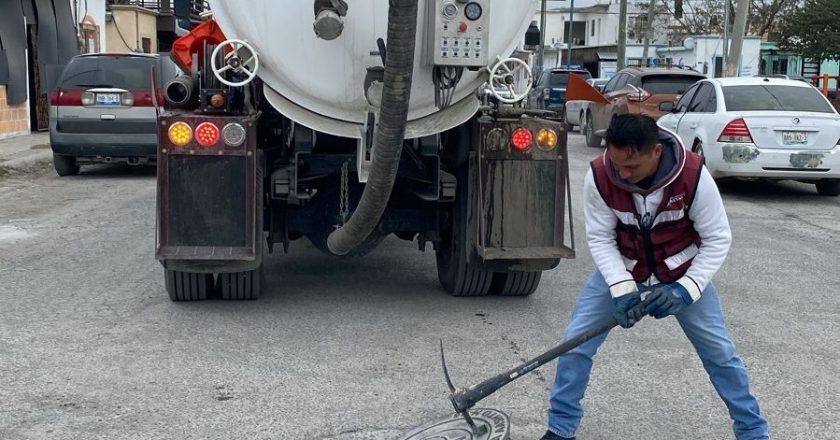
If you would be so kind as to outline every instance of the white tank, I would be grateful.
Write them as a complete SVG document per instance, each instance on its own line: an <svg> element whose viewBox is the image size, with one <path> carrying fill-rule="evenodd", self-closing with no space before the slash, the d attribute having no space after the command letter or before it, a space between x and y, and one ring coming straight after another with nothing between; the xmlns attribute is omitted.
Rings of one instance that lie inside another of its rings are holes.
<svg viewBox="0 0 840 440"><path fill-rule="evenodd" d="M314 13L313 0L219 0L210 2L215 17L228 38L245 40L255 48L260 58L259 77L264 81L266 97L276 109L294 121L319 131L359 139L367 109L363 86L367 67L382 66L376 43L377 38L386 39L388 4L386 0L350 0L342 34L336 39L329 41L318 38L313 31ZM474 114L479 105L474 92L487 78L487 73L465 70L450 106L442 111L435 106L431 64L422 61L427 35L426 22L427 0L419 0L415 66L406 137L413 138L438 133L462 123ZM489 34L487 47L490 64L497 56L508 57L523 41L525 32L537 8L537 0L488 0ZM466 7L465 1L447 0L460 8Z"/></svg>

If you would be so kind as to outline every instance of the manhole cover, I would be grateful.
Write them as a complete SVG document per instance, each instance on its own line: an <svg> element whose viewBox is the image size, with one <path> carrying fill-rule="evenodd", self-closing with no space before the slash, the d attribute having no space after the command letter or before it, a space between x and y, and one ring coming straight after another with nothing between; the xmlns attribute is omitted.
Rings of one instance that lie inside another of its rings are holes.
<svg viewBox="0 0 840 440"><path fill-rule="evenodd" d="M416 429L403 436L400 440L507 440L510 432L510 423L507 415L500 411L493 409L473 409L469 411L476 424L482 431L481 436L475 436L462 416L456 414L446 419L429 424Z"/></svg>

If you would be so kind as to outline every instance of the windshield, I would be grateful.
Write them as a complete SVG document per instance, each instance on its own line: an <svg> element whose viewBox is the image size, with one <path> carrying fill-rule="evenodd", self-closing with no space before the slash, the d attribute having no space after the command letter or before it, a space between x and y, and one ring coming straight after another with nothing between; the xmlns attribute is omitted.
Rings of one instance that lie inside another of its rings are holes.
<svg viewBox="0 0 840 440"><path fill-rule="evenodd" d="M679 75L649 75L642 77L642 88L646 91L653 95L658 94L664 94L681 95L692 85L703 78L699 76Z"/></svg>
<svg viewBox="0 0 840 440"><path fill-rule="evenodd" d="M813 112L828 113L834 113L834 110L818 91L812 87L804 87L773 85L743 85L722 87L725 102L725 106L728 111L743 111L766 110Z"/></svg>
<svg viewBox="0 0 840 440"><path fill-rule="evenodd" d="M551 72L550 81L551 86L563 85L567 85L569 81L569 72ZM573 73L585 80L592 78L591 74L587 71L574 71Z"/></svg>
<svg viewBox="0 0 840 440"><path fill-rule="evenodd" d="M150 67L158 61L154 58L148 57L85 57L74 59L66 68L59 83L60 87L96 87L130 89L151 89L151 78Z"/></svg>

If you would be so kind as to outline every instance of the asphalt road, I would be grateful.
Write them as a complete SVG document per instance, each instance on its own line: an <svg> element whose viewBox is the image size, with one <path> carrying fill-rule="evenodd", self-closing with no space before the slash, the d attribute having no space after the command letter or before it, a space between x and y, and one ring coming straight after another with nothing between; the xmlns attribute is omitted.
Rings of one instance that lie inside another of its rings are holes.
<svg viewBox="0 0 840 440"><path fill-rule="evenodd" d="M257 302L172 303L165 292L161 267L154 259L154 175L148 170L103 166L74 178L58 178L50 171L0 181L0 439L391 439L412 428L451 413L438 356L438 339L445 341L452 375L459 385L473 384L559 342L577 292L593 266L582 235L580 189L587 160L599 152L585 147L580 135L571 136L578 256L545 275L538 291L530 298L451 298L437 286L433 252L419 253L414 244L393 239L364 259L346 260L320 254L304 241L295 242L289 255L273 255L267 260L268 292ZM716 279L732 336L752 375L753 389L777 439L840 439L840 268L840 199L817 196L812 185L756 182L721 185L734 234L733 250ZM730 421L692 349L673 319L644 321L632 330L615 330L598 355L579 439L731 439ZM514 440L536 439L544 432L548 393L555 373L553 363L497 392L482 404L510 414Z"/></svg>

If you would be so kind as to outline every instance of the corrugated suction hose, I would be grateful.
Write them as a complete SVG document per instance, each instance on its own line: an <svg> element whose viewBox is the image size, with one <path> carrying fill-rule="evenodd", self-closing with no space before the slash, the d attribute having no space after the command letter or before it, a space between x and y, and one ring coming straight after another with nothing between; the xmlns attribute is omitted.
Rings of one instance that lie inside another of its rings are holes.
<svg viewBox="0 0 840 440"><path fill-rule="evenodd" d="M329 235L327 242L330 252L336 255L347 255L367 238L379 222L390 198L397 172L404 140L414 65L418 0L389 0L387 47L385 65L384 87L376 142L369 176L358 206L346 224Z"/></svg>

